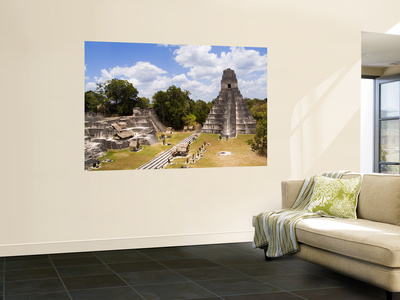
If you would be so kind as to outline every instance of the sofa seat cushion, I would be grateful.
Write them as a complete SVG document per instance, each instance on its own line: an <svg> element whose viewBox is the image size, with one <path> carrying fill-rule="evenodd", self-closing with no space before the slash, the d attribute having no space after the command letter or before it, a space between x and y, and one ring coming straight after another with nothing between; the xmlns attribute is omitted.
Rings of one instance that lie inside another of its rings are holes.
<svg viewBox="0 0 400 300"><path fill-rule="evenodd" d="M342 219L337 219L326 217L317 218L303 219L297 224L296 231L297 238L299 242L315 247L361 260L389 267L400 268L400 226L393 225L385 223L381 223L363 219L352 220Z"/></svg>

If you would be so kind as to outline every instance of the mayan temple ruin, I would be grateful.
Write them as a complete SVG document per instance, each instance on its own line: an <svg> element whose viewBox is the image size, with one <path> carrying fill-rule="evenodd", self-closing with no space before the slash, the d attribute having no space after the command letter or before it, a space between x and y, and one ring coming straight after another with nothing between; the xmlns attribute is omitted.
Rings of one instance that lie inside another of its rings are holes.
<svg viewBox="0 0 400 300"><path fill-rule="evenodd" d="M235 137L239 134L251 134L255 132L256 123L241 94L238 87L238 82L234 70L228 68L222 72L221 89L217 98L203 126L202 131L204 133L220 134L221 137L226 138Z"/></svg>
<svg viewBox="0 0 400 300"><path fill-rule="evenodd" d="M105 117L100 114L92 113L85 114L85 169L100 163L99 158L103 156L111 149L124 149L130 147L136 147L139 145L153 145L159 142L156 136L156 132L166 132L166 127L160 121L153 109L143 109L135 107L131 116L109 117Z"/></svg>

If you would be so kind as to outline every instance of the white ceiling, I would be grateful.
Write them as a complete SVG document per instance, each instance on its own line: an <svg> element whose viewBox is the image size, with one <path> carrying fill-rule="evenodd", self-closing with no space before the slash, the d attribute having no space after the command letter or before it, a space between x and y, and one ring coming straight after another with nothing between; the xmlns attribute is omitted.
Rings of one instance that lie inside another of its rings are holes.
<svg viewBox="0 0 400 300"><path fill-rule="evenodd" d="M400 35L383 34L379 33L363 32L362 35L362 66L373 67L388 67L400 64Z"/></svg>

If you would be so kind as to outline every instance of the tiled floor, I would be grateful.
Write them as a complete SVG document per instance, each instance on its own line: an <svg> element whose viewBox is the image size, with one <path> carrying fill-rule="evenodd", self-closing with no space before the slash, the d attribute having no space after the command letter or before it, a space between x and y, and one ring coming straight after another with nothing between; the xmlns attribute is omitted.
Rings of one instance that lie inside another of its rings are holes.
<svg viewBox="0 0 400 300"><path fill-rule="evenodd" d="M286 257L267 262L263 258L263 251L252 248L250 243L229 244L148 249L94 252L0 258L0 300L23 300L27 299L72 300L93 299L98 300L153 299L254 300L261 299L265 300L276 299L283 300L308 299L312 300L317 299L329 300L334 299L348 300L357 299L385 299L385 291L292 257ZM400 293L394 295L394 299L400 299Z"/></svg>

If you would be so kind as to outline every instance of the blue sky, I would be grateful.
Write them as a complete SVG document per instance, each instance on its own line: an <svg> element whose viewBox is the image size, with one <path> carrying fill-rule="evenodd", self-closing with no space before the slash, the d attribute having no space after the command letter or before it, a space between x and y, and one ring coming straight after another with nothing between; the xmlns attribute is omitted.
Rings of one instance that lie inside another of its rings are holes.
<svg viewBox="0 0 400 300"><path fill-rule="evenodd" d="M85 90L95 90L97 84L113 78L129 80L139 92L139 97L146 97L150 99L159 90L165 91L169 86L174 85L191 92L190 96L194 101L199 99L209 102L218 96L223 70L230 68L235 71L238 79L239 88L243 97L267 99L267 48L187 45L169 45L133 43L95 42L85 42Z"/></svg>

